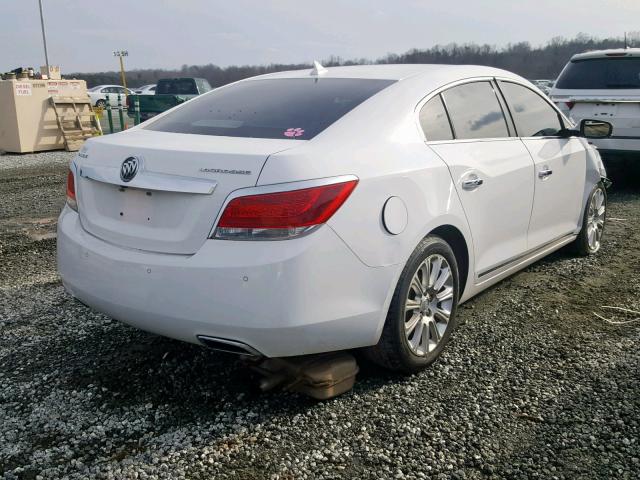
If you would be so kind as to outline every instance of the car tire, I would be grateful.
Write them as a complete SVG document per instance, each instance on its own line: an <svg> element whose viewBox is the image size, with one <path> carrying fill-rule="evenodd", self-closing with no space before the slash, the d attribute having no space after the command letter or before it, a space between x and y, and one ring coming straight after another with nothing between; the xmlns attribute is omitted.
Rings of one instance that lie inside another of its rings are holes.
<svg viewBox="0 0 640 480"><path fill-rule="evenodd" d="M101 99L96 102L95 106L102 109L106 108L106 101L102 99Z"/></svg>
<svg viewBox="0 0 640 480"><path fill-rule="evenodd" d="M607 196L605 187L603 183L599 182L590 193L585 206L583 216L582 227L577 237L571 245L573 252L580 256L587 256L596 253L600 248L606 222L606 216Z"/></svg>
<svg viewBox="0 0 640 480"><path fill-rule="evenodd" d="M451 247L441 238L436 236L427 236L416 248L407 262L401 274L392 299L380 339L377 345L364 349L365 356L374 363L391 370L406 373L413 373L422 369L429 365L439 356L456 326L456 313L459 294L459 277L456 259ZM447 266L449 273L442 286L438 286L445 274ZM430 272L437 272L435 276L425 274L428 263ZM444 322L444 315L448 310L448 320ZM415 329L411 328L415 322Z"/></svg>

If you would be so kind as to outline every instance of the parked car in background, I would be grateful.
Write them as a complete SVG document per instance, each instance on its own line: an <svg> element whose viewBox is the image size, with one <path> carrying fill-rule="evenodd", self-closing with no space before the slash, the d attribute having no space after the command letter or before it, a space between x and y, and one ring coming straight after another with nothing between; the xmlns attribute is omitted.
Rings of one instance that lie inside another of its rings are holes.
<svg viewBox="0 0 640 480"><path fill-rule="evenodd" d="M131 91L119 85L100 85L95 87L88 89L88 94L94 106L102 108L105 108L107 101L107 96L110 104L113 107L117 106L118 98L119 94L123 105L126 105L126 96L132 93Z"/></svg>
<svg viewBox="0 0 640 480"><path fill-rule="evenodd" d="M200 78L166 78L158 81L154 95L140 95L128 97L128 114L135 117L135 99L139 100L140 116L141 120L144 121L152 117L203 93L210 91L211 87L207 80Z"/></svg>
<svg viewBox="0 0 640 480"><path fill-rule="evenodd" d="M544 93L548 95L550 91L553 86L554 82L553 80L541 79L530 80L537 87Z"/></svg>
<svg viewBox="0 0 640 480"><path fill-rule="evenodd" d="M574 55L561 73L550 95L554 103L560 108L562 112L578 123L585 118L602 119L613 124L613 133L610 138L593 140L594 144L604 153L640 154L640 48L595 51Z"/></svg>
<svg viewBox="0 0 640 480"><path fill-rule="evenodd" d="M154 95L156 90L156 84L149 84L132 90L133 94L142 95Z"/></svg>
<svg viewBox="0 0 640 480"><path fill-rule="evenodd" d="M58 267L65 288L82 302L114 318L158 334L244 355L282 357L364 347L370 358L386 368L408 372L419 370L437 359L456 326L456 306L495 283L569 243L580 256L599 251L606 217L605 173L599 155L584 136L608 136L609 123L584 119L578 131L531 83L513 73L489 67L440 65L375 65L281 72L243 80L214 90L122 133L89 139L69 168L66 204L58 222Z"/></svg>

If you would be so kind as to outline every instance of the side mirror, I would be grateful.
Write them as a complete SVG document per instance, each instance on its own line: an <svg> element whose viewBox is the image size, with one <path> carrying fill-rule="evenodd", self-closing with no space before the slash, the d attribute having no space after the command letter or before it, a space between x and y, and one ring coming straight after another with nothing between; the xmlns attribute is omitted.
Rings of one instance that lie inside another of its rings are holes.
<svg viewBox="0 0 640 480"><path fill-rule="evenodd" d="M580 123L579 131L581 136L590 139L600 139L609 138L612 133L612 124L608 122L599 120L587 119L583 119Z"/></svg>

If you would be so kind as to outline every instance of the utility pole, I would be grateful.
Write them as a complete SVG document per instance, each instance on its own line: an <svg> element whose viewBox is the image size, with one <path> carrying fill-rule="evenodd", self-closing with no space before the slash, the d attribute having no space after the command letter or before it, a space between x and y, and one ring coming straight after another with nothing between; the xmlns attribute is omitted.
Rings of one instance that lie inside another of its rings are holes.
<svg viewBox="0 0 640 480"><path fill-rule="evenodd" d="M42 0L38 0L39 4L39 8L41 24L42 33L44 49L46 69L47 73L47 78L49 78L50 72L48 55L45 28L43 13L42 4Z"/></svg>
<svg viewBox="0 0 640 480"><path fill-rule="evenodd" d="M125 74L123 57L128 56L128 51L124 50L119 50L121 51L114 51L113 54L114 56L119 57L120 67L121 78L122 86L127 89Z"/></svg>

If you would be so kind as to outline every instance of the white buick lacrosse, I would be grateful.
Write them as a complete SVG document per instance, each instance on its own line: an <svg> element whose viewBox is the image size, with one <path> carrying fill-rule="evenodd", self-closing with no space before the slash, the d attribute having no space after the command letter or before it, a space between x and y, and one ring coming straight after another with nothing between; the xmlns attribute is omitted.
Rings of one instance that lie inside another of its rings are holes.
<svg viewBox="0 0 640 480"><path fill-rule="evenodd" d="M317 63L315 69L271 74L239 81L196 98L127 131L89 140L69 166L66 204L58 223L58 267L65 288L81 302L118 320L155 333L245 355L284 357L362 347L371 359L388 368L411 373L429 364L440 354L456 325L456 306L496 282L569 243L578 255L594 254L600 247L606 212L605 172L598 154L586 139L610 136L610 123L585 119L578 129L528 81L507 71L479 66L395 65L324 68Z"/></svg>

